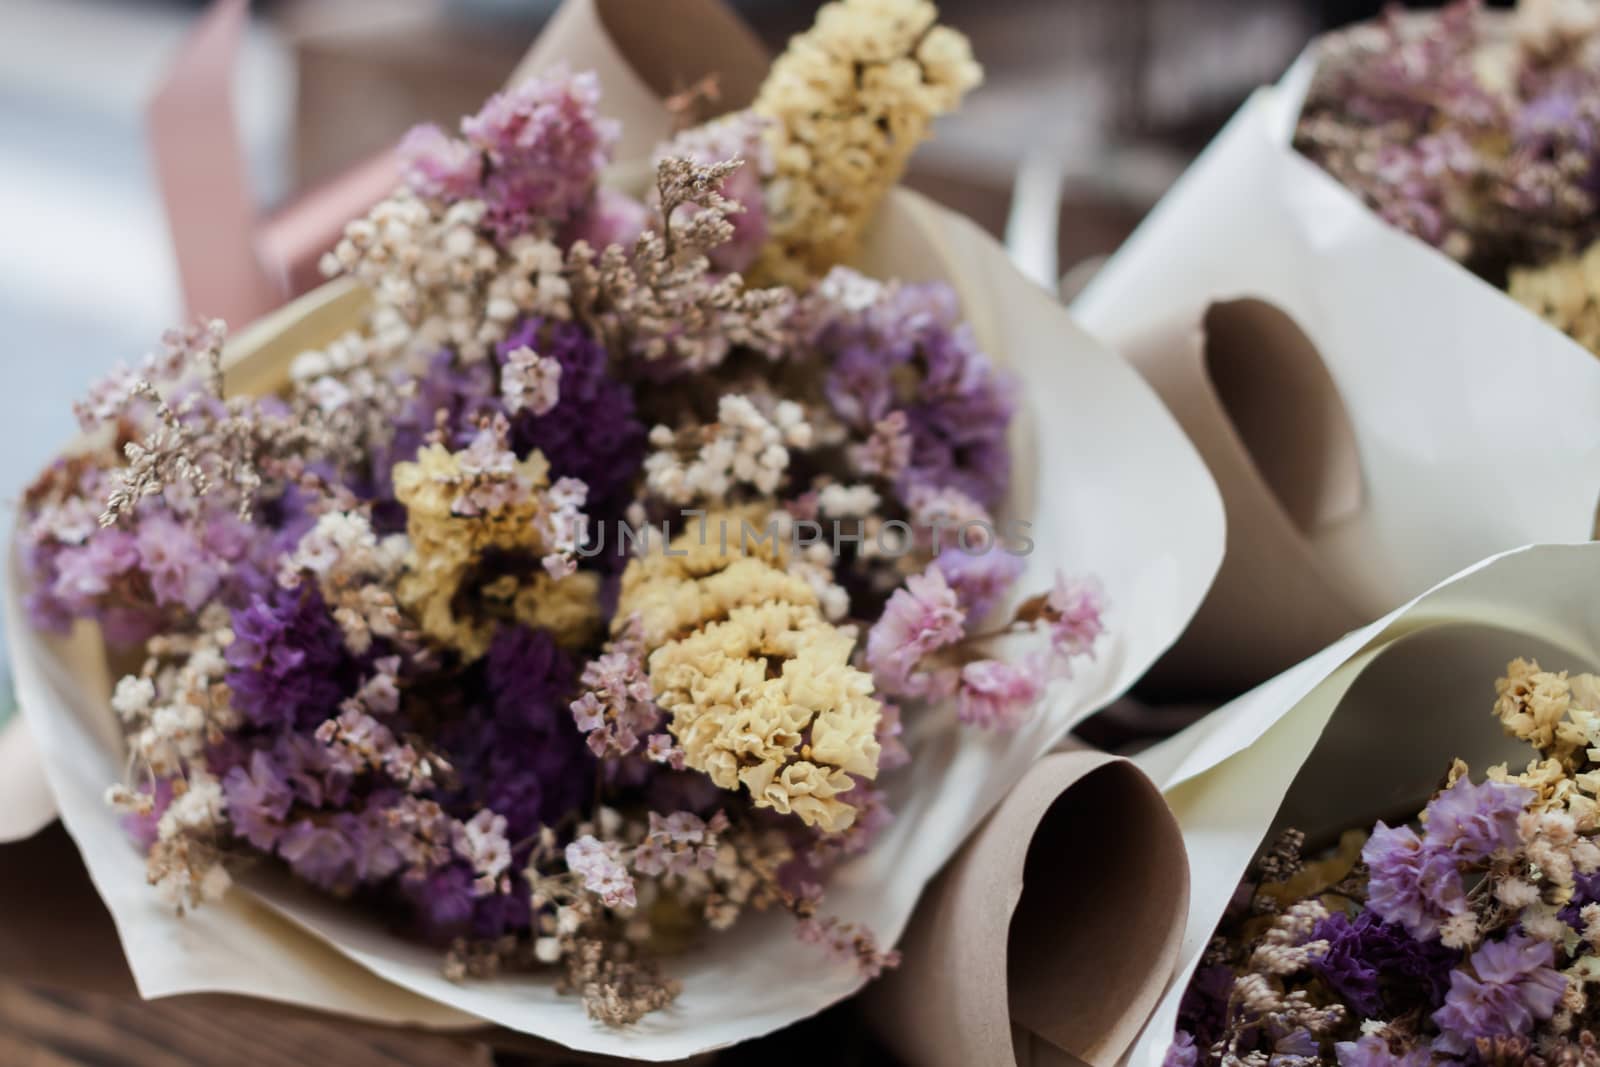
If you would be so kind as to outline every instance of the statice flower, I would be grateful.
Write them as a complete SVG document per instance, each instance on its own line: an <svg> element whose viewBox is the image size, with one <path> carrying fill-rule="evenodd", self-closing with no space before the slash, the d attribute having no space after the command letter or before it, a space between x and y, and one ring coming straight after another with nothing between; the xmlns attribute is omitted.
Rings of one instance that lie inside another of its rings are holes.
<svg viewBox="0 0 1600 1067"><path fill-rule="evenodd" d="M278 840L277 854L288 863L296 876L325 891L341 895L350 893L356 886L355 852L349 839L332 820L307 817L295 822L286 829Z"/></svg>
<svg viewBox="0 0 1600 1067"><path fill-rule="evenodd" d="M236 709L252 723L262 727L313 727L335 714L341 701L355 690L357 665L345 650L343 633L327 612L322 596L312 582L253 599L250 605L232 613L234 640L224 652L229 669L226 678Z"/></svg>
<svg viewBox="0 0 1600 1067"><path fill-rule="evenodd" d="M1006 434L1016 406L1013 384L978 347L969 326L961 321L956 294L946 283L878 284L845 268L835 268L817 287L800 312L809 345L827 365L825 392L837 416L856 433L869 438L894 411L904 412L910 444L909 457L895 484L903 501L917 488L956 489L987 507L1003 498L1011 476Z"/></svg>
<svg viewBox="0 0 1600 1067"><path fill-rule="evenodd" d="M992 546L985 551L967 553L955 545L943 549L936 558L935 563L956 595L967 617L975 621L983 621L1012 589L1026 564L1022 556Z"/></svg>
<svg viewBox="0 0 1600 1067"><path fill-rule="evenodd" d="M1058 655L1067 657L1092 653L1095 643L1104 632L1103 614L1105 609L1105 597L1100 583L1094 578L1070 578L1058 571L1054 585L1046 598L1047 622L1052 648Z"/></svg>
<svg viewBox="0 0 1600 1067"><path fill-rule="evenodd" d="M663 713L656 703L645 664L640 623L636 617L630 618L602 654L585 665L580 681L582 692L570 707L577 729L586 736L587 744L596 757L625 756L635 751L648 733L660 723ZM684 755L668 735L654 735L648 738L651 758L682 766Z"/></svg>
<svg viewBox="0 0 1600 1067"><path fill-rule="evenodd" d="M1319 922L1310 935L1312 940L1327 942L1327 951L1312 963L1312 970L1353 1009L1366 1017L1378 1018L1387 1005L1391 1017L1415 1006L1430 1012L1441 1004L1449 984L1450 970L1460 961L1460 953L1432 940L1416 940L1397 924L1385 922L1374 913L1363 909L1353 917L1340 910Z"/></svg>
<svg viewBox="0 0 1600 1067"><path fill-rule="evenodd" d="M471 707L451 714L451 720L440 730L439 739L462 785L446 802L465 819L479 808L490 809L507 820L509 838L517 840L535 833L541 825L553 824L591 795L594 767L564 708L575 682L576 668L571 657L544 630L512 625L496 632L482 666L482 697L475 697Z"/></svg>
<svg viewBox="0 0 1600 1067"><path fill-rule="evenodd" d="M1550 1018L1560 1002L1568 980L1554 969L1555 948L1548 942L1537 941L1520 934L1510 934L1505 940L1487 942L1471 955L1468 968L1454 970L1445 1003L1431 1018L1441 1031L1435 1048L1460 1056L1470 1051L1477 1039L1527 1034L1537 1022Z"/></svg>
<svg viewBox="0 0 1600 1067"><path fill-rule="evenodd" d="M579 479L588 486L587 508L603 529L621 514L645 453L645 426L636 418L633 390L609 374L607 352L580 324L531 317L520 324L498 348L503 363L517 350L527 348L559 366L559 398L553 407L542 413L526 408L512 416L510 441L518 456L525 456L535 450L544 455L554 475Z"/></svg>
<svg viewBox="0 0 1600 1067"><path fill-rule="evenodd" d="M1193 1036L1186 1031L1180 1030L1174 1035L1174 1039L1163 1058L1162 1067L1197 1067L1200 1062L1200 1050L1196 1048Z"/></svg>
<svg viewBox="0 0 1600 1067"><path fill-rule="evenodd" d="M473 198L478 194L483 175L483 156L476 147L464 141L453 139L436 125L426 124L414 127L402 138L399 148L406 179L411 188L423 197L451 202Z"/></svg>
<svg viewBox="0 0 1600 1067"><path fill-rule="evenodd" d="M717 856L717 834L727 827L727 819L719 812L709 823L691 812L677 811L664 816L652 810L648 815L648 830L645 838L636 848L633 857L633 868L640 873L652 876L668 874L683 876L698 870L709 870L715 865Z"/></svg>
<svg viewBox="0 0 1600 1067"><path fill-rule="evenodd" d="M501 372L501 393L507 411L515 415L525 409L537 417L547 414L557 405L562 368L559 362L541 356L526 346L510 350L506 355Z"/></svg>
<svg viewBox="0 0 1600 1067"><path fill-rule="evenodd" d="M613 842L603 842L590 835L584 835L568 845L565 850L565 858L569 869L581 878L585 889L596 894L608 908L631 909L637 903L634 883L626 867L621 860L619 847Z"/></svg>
<svg viewBox="0 0 1600 1067"><path fill-rule="evenodd" d="M1400 924L1414 937L1425 939L1434 937L1445 920L1466 911L1467 903L1455 854L1426 842L1408 827L1391 828L1379 821L1361 853L1370 871L1368 906L1383 919Z"/></svg>
<svg viewBox="0 0 1600 1067"><path fill-rule="evenodd" d="M981 728L1003 732L1016 730L1037 702L1043 690L1044 670L1037 664L1024 661L1018 663L989 659L971 662L962 667L957 695L958 718L963 722Z"/></svg>
<svg viewBox="0 0 1600 1067"><path fill-rule="evenodd" d="M1397 1053L1392 1051L1388 1042L1378 1035L1364 1035L1359 1040L1339 1042L1334 1046L1338 1067L1430 1067L1434 1060L1427 1049L1413 1048Z"/></svg>
<svg viewBox="0 0 1600 1067"><path fill-rule="evenodd" d="M233 831L263 852L274 851L285 829L284 822L294 801L294 791L282 769L266 750L258 750L252 753L248 764L233 767L225 776L222 783Z"/></svg>
<svg viewBox="0 0 1600 1067"><path fill-rule="evenodd" d="M571 75L561 71L530 79L491 98L477 114L462 120L460 142L431 127L413 131L402 144L410 186L421 196L450 201L479 198L487 205L484 221L503 244L520 234L557 228L587 205L619 132L616 122L598 117L599 81L591 71Z"/></svg>
<svg viewBox="0 0 1600 1067"><path fill-rule="evenodd" d="M921 574L912 576L890 596L881 616L868 633L865 659L879 687L889 694L908 696L926 696L948 691L954 680L949 671L924 669L924 660L930 655L961 640L964 635L965 614L956 595L939 568L931 566Z"/></svg>
<svg viewBox="0 0 1600 1067"><path fill-rule="evenodd" d="M670 157L688 159L703 166L738 159L743 165L726 177L719 188L720 196L738 208L729 215L732 231L731 239L707 252L711 265L719 271L744 271L756 261L769 237L762 182L772 174L773 162L764 138L769 122L751 111L741 111L683 131L656 153L655 163ZM682 211L691 212L695 210L686 206Z"/></svg>
<svg viewBox="0 0 1600 1067"><path fill-rule="evenodd" d="M1511 783L1490 781L1474 784L1464 776L1429 801L1423 815L1429 845L1450 849L1463 860L1473 861L1486 858L1496 853L1511 853L1519 846L1518 818L1535 797L1530 790Z"/></svg>

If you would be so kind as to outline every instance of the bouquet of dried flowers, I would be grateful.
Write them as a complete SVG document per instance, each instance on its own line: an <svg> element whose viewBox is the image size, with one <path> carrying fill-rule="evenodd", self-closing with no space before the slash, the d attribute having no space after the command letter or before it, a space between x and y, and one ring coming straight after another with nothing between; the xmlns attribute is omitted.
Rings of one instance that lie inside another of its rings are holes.
<svg viewBox="0 0 1600 1067"><path fill-rule="evenodd" d="M147 859L149 882L181 912L220 898L241 871L275 867L431 946L453 979L548 968L604 1023L632 1023L675 997L660 958L759 909L790 912L797 933L876 973L896 958L869 930L831 917L821 903L831 870L869 845L891 817L879 784L909 757L899 735L931 705L952 702L971 736L1015 729L1103 633L1098 585L1066 576L996 619L1028 550L1021 530L994 515L1008 484L1015 384L977 345L948 284L876 279L839 265L930 121L979 79L965 42L918 0L843 0L789 48L752 108L683 132L659 150L647 190L601 183L615 131L588 73L542 75L494 97L454 133L423 126L403 142L404 184L346 230L324 267L366 291L360 327L293 359L288 387L265 397L230 390L220 322L170 333L161 352L98 383L78 409L86 445L45 472L26 494L20 536L32 623L56 631L89 619L131 665L110 697L126 738L127 778L108 792Z"/></svg>
<svg viewBox="0 0 1600 1067"><path fill-rule="evenodd" d="M1440 787L1414 822L1345 831L1335 847L1307 860L1302 833L1285 830L1245 876L1185 994L1167 1065L1338 1063L1350 1067L1466 1062L1490 1064L1588 1064L1600 1058L1589 986L1600 980L1600 718L1600 676L1547 672L1534 662L1517 659L1498 682L1494 712L1507 734L1528 743L1535 753L1526 767L1492 766L1477 781L1459 758L1448 768Z"/></svg>
<svg viewBox="0 0 1600 1067"><path fill-rule="evenodd" d="M1593 351L1600 353L1600 199L1600 170L1600 10L1585 0L1521 0L1513 14L1487 12L1477 0L1457 0L1437 12L1411 15L1393 9L1380 20L1335 33L1320 44L1318 67L1296 129L1296 146L1360 196L1388 222L1431 244L1529 307Z"/></svg>

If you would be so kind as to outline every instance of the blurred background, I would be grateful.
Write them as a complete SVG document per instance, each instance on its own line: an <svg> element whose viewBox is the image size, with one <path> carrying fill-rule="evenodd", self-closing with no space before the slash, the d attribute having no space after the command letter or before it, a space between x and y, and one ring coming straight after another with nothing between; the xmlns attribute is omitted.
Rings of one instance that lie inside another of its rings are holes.
<svg viewBox="0 0 1600 1067"><path fill-rule="evenodd" d="M70 405L92 377L148 351L182 314L173 259L146 143L144 108L173 51L203 5L172 0L0 0L0 320L7 326L9 389L0 392L0 495L10 507L25 483L73 434ZM1061 199L1056 261L1083 276L1128 233L1253 86L1276 78L1316 31L1375 14L1377 0L942 0L943 19L967 33L987 71L986 83L917 156L909 183L1000 233L1018 176L1042 175L1044 195ZM279 0L257 3L235 80L235 103L255 193L264 213L388 145L418 120L455 121L500 85L555 4L553 0ZM310 1024L262 1026L262 1015L133 1005L0 983L0 1064L249 1064L487 1063L488 1052L452 1042L398 1040ZM735 0L736 5L774 51L811 20L817 3L806 0ZM840 1052L844 1062L880 1062L865 1038ZM662 16L654 0L636 0L641 20ZM761 1052L770 1061L790 1040L781 1038Z"/></svg>

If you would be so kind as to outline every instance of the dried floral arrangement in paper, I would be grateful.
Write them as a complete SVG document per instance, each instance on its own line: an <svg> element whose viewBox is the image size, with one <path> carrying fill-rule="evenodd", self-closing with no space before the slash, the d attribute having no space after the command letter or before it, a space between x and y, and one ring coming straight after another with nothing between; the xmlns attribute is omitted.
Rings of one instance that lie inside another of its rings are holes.
<svg viewBox="0 0 1600 1067"><path fill-rule="evenodd" d="M1447 768L1439 788L1413 823L1349 829L1323 856L1305 857L1303 835L1288 830L1258 859L1233 900L1187 990L1167 1065L1336 1063L1343 1067L1419 1067L1439 1063L1556 1065L1593 1063L1600 1054L1594 1001L1600 968L1600 677L1544 671L1536 662L1515 660L1497 683L1493 711L1509 735L1528 742L1534 754L1525 768L1495 765L1477 776L1459 759Z"/></svg>
<svg viewBox="0 0 1600 1067"><path fill-rule="evenodd" d="M1456 0L1439 11L1421 14L1393 10L1378 21L1337 32L1320 44L1319 65L1296 132L1296 146L1359 195L1387 221L1430 243L1543 316L1591 350L1600 353L1600 272L1596 266L1600 220L1600 9L1586 0L1521 0L1513 13L1486 11L1477 0Z"/></svg>
<svg viewBox="0 0 1600 1067"><path fill-rule="evenodd" d="M139 666L116 684L112 704L126 735L129 777L109 791L148 860L149 881L181 911L221 896L243 866L271 865L434 946L452 977L552 968L598 1020L625 1025L674 998L668 956L754 908L792 912L798 935L876 972L895 958L869 931L829 917L822 900L829 873L892 820L880 783L908 758L900 724L977 731L1015 729L1102 632L1099 587L1066 576L1005 612L1027 543L993 511L1007 486L1014 385L977 346L949 286L870 278L839 265L928 124L979 77L965 45L921 0L842 0L780 60L754 108L681 133L657 152L653 185L641 192L601 184L616 133L591 74L551 72L496 95L454 132L423 126L404 140L402 186L346 230L324 267L367 291L363 327L296 358L281 395L235 396L224 384L222 323L172 333L161 352L97 385L78 409L86 446L42 474L25 498L22 536L33 623L57 631L87 619ZM815 199L802 145L858 164ZM921 717L934 705L956 707L959 723Z"/></svg>

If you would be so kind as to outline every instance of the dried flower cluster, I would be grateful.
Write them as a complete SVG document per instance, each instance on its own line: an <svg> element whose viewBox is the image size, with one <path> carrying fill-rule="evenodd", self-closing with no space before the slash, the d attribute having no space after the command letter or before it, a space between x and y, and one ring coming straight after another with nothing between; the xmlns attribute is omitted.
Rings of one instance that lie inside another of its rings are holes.
<svg viewBox="0 0 1600 1067"><path fill-rule="evenodd" d="M798 285L849 259L877 205L900 178L915 148L929 136L932 119L957 107L965 93L981 81L982 73L963 34L936 24L937 10L931 0L837 0L820 7L814 27L793 39L773 67L751 110L767 121L766 134L774 174L766 189L766 215L770 236L753 268L758 276Z"/></svg>
<svg viewBox="0 0 1600 1067"><path fill-rule="evenodd" d="M1411 15L1393 10L1380 21L1339 32L1324 41L1319 68L1299 122L1296 145L1370 204L1385 220L1434 245L1494 284L1508 284L1513 296L1599 354L1591 269L1584 266L1600 233L1596 162L1600 131L1600 10L1584 0L1521 0L1513 14L1484 12L1478 0L1457 0L1435 14Z"/></svg>
<svg viewBox="0 0 1600 1067"><path fill-rule="evenodd" d="M1600 976L1600 676L1550 673L1517 659L1498 683L1494 711L1508 733L1528 742L1538 755L1522 771L1497 765L1476 783L1459 759L1413 825L1347 831L1338 848L1319 860L1302 860L1303 837L1290 831L1254 866L1186 993L1168 1065L1337 1063L1343 1067L1419 1067L1439 1063L1556 1065L1595 1063L1600 1004L1589 989Z"/></svg>
<svg viewBox="0 0 1600 1067"><path fill-rule="evenodd" d="M748 288L736 271L769 256L793 257L799 215L770 213L796 163L770 144L826 146L865 123L871 151L828 179L837 202L805 209L850 213L818 264L850 240L934 112L952 105L976 70L923 2L832 5L774 74L769 118L740 113L682 133L658 152L656 185L641 198L599 184L614 136L591 75L549 74L495 97L454 136L429 126L406 139L406 185L349 227L326 266L363 284L372 297L359 327L295 359L285 395L253 398L225 393L220 323L176 335L138 370L115 373L80 408L88 443L45 473L24 499L23 543L33 621L50 630L93 619L114 646L144 650L143 668L119 682L112 703L127 733L131 776L110 793L147 855L150 879L182 909L216 898L246 863L276 863L323 892L354 900L445 953L444 971L464 980L510 969L549 968L598 1020L621 1025L668 1004L677 991L660 958L752 910L782 908L799 934L875 974L896 960L868 931L823 911L820 886L892 818L877 780L908 761L900 719L953 696L968 724L1013 729L1075 657L1092 654L1103 624L1095 586L1066 580L984 629L1022 572L1021 551L992 514L1007 490L1013 389L977 345L948 286L881 282L841 269L805 287ZM863 63L860 85L828 88L825 117L795 95L822 48L833 72Z"/></svg>

